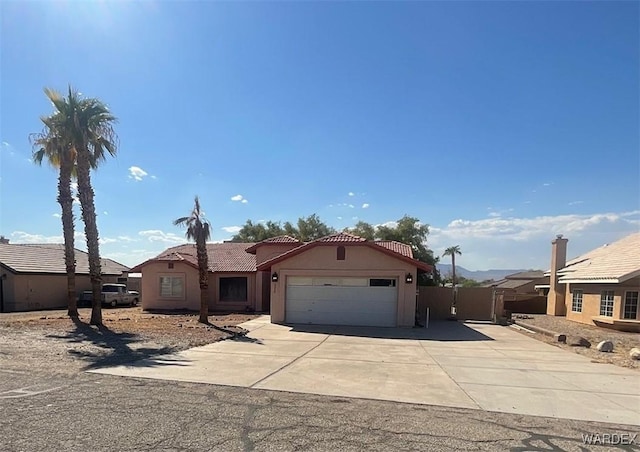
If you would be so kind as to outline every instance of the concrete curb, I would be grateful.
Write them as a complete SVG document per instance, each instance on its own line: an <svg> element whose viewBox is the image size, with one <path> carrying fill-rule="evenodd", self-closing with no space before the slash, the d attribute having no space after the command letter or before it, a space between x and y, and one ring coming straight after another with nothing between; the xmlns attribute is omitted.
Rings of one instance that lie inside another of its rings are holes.
<svg viewBox="0 0 640 452"><path fill-rule="evenodd" d="M528 323L516 320L515 324L519 326L533 331L547 336L552 337L559 342L566 342L566 334L560 333L537 326L529 324Z"/></svg>

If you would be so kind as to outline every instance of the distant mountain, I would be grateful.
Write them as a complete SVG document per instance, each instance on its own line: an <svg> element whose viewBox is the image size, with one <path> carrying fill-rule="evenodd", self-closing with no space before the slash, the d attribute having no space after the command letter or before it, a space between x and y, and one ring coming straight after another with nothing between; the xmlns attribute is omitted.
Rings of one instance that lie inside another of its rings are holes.
<svg viewBox="0 0 640 452"><path fill-rule="evenodd" d="M456 265L456 275L461 276L468 279L472 279L480 282L491 279L495 281L502 279L506 276L512 274L528 270L526 269L495 269L474 271L468 270L466 268ZM449 275L451 272L451 264L438 263L436 266L440 273L443 277Z"/></svg>

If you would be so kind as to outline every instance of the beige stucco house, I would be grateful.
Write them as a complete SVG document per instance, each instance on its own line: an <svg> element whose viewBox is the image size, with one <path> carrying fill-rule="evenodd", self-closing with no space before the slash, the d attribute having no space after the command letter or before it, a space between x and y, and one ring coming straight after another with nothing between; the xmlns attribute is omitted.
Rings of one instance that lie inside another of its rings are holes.
<svg viewBox="0 0 640 452"><path fill-rule="evenodd" d="M26 311L44 309L62 308L67 306L67 281L64 257L64 246L60 244L10 244L6 238L0 242L0 312ZM88 256L86 252L76 249L75 253L76 263L76 293L91 289L91 283L89 275ZM129 268L110 259L101 259L103 281L113 283L126 282Z"/></svg>
<svg viewBox="0 0 640 452"><path fill-rule="evenodd" d="M548 315L564 316L573 321L629 331L640 331L640 317L638 313L638 298L640 290L640 232L625 237L618 241L598 248L567 262L566 257L568 240L559 235L552 243L551 269L546 273L550 276L547 310Z"/></svg>
<svg viewBox="0 0 640 452"><path fill-rule="evenodd" d="M414 326L416 304L416 282L418 272L432 272L431 266L414 259L411 246L391 241L371 241L346 233L338 233L307 243L302 243L289 236L276 237L259 243L227 243L207 245L210 265L209 304L210 310L243 310L270 311L273 323L385 326ZM195 245L183 245L169 249L131 270L142 272L142 309L184 309L197 310L199 306L199 288Z"/></svg>

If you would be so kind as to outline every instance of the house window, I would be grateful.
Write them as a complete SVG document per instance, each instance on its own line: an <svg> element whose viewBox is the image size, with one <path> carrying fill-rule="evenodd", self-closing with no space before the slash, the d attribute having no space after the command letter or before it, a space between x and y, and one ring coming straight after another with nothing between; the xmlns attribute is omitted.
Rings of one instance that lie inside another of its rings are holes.
<svg viewBox="0 0 640 452"><path fill-rule="evenodd" d="M183 276L162 276L159 278L160 284L160 297L165 298L184 298L184 280Z"/></svg>
<svg viewBox="0 0 640 452"><path fill-rule="evenodd" d="M601 295L600 308L600 315L602 316L613 317L614 297L614 291L602 291Z"/></svg>
<svg viewBox="0 0 640 452"><path fill-rule="evenodd" d="M247 301L247 277L221 277L219 281L219 300L222 301L243 302Z"/></svg>
<svg viewBox="0 0 640 452"><path fill-rule="evenodd" d="M338 246L337 249L337 260L345 260L345 254L346 254L344 246Z"/></svg>
<svg viewBox="0 0 640 452"><path fill-rule="evenodd" d="M574 290L572 294L572 306L571 310L574 312L582 312L582 308L583 292L582 290Z"/></svg>
<svg viewBox="0 0 640 452"><path fill-rule="evenodd" d="M369 279L369 286L374 287L395 287L396 285L396 280L394 279L386 279L377 278L373 279Z"/></svg>
<svg viewBox="0 0 640 452"><path fill-rule="evenodd" d="M636 319L638 311L638 305L639 291L629 291L625 293L624 312L624 319Z"/></svg>

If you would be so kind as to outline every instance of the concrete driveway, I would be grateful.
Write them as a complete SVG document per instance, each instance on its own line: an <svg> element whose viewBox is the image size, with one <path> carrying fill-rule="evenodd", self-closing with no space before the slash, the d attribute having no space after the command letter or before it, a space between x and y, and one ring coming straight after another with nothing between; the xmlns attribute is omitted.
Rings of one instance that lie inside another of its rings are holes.
<svg viewBox="0 0 640 452"><path fill-rule="evenodd" d="M225 341L127 365L95 370L90 372L123 376L185 381L263 389L479 409L491 411L583 420L640 425L640 389L638 372L606 364L591 363L589 359L527 337L509 328L495 325L448 322L435 323L428 329L403 329L329 326L325 327L272 325L266 316L242 324L250 332L246 339Z"/></svg>

